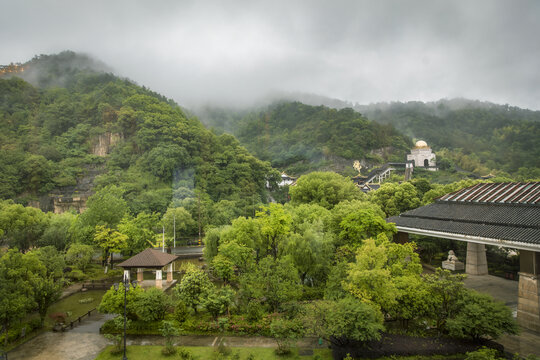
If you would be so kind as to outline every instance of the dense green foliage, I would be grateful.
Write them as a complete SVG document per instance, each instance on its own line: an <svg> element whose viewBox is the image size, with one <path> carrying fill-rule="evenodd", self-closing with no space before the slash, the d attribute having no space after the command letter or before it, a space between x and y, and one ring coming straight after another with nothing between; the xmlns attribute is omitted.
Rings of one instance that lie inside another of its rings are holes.
<svg viewBox="0 0 540 360"><path fill-rule="evenodd" d="M515 174L522 179L538 178L540 174L540 146L538 140L540 136L540 112L527 110L505 105L498 105L457 99L434 103L410 102L406 103L376 104L357 108L370 119L385 124L391 124L407 135L425 140L437 151L445 149L438 160L439 166L456 165L468 171L480 172L484 175L493 170L500 170Z"/></svg>
<svg viewBox="0 0 540 360"><path fill-rule="evenodd" d="M54 248L45 248L24 254L13 248L0 256L0 321L4 335L4 345L8 344L10 326L17 320L21 320L28 314L36 309L40 317L39 323L43 326L45 316L50 305L59 298L61 291L61 282L59 278L62 276L63 259Z"/></svg>
<svg viewBox="0 0 540 360"><path fill-rule="evenodd" d="M91 170L99 173L93 184L99 189L109 185L119 185L121 196L131 214L136 215L142 212L163 214L174 199L175 207L184 206L194 219L201 214L203 225L207 223L214 203L223 200L231 201L231 205L242 210L266 200L266 180L273 184L276 174L269 165L254 158L230 135L215 136L196 119L187 117L183 110L171 101L129 81L97 70L90 58L66 52L58 55L37 57L25 65L34 76L27 76L38 88L17 77L0 79L0 166L0 198L17 198L22 202L35 199L55 189L70 193ZM99 213L89 216L88 222L97 225L116 226L124 212L115 210L117 218L109 219L115 224L100 224ZM196 232L192 226L185 231Z"/></svg>
<svg viewBox="0 0 540 360"><path fill-rule="evenodd" d="M294 174L322 168L328 159L368 159L376 163L384 160L370 151L392 146L393 159L401 159L410 145L410 140L398 133L392 126L382 125L369 121L359 113L349 108L338 110L322 106L311 106L296 102L280 102L272 105L263 110L241 115L232 112L206 109L202 114L208 124L222 130L230 131L254 154L261 159L270 161L274 167L290 170Z"/></svg>

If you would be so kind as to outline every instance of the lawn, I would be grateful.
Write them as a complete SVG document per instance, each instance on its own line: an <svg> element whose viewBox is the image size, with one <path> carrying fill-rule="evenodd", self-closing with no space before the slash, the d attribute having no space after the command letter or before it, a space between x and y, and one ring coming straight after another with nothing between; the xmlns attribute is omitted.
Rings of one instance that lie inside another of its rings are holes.
<svg viewBox="0 0 540 360"><path fill-rule="evenodd" d="M230 348L233 354L237 352L240 356L240 360L247 359L251 353L254 359L260 360L301 359L313 359L314 356L298 356L297 352L287 356L277 356L273 348L241 347ZM127 356L130 360L169 359L173 358L180 359L178 356L172 357L163 356L161 353L162 346L134 346L127 347ZM212 359L212 355L216 352L216 347L182 347L188 349L197 359L202 360ZM121 355L111 355L110 352L112 345L103 350L95 360L114 360L121 359ZM314 355L319 355L321 360L332 360L331 350L327 349L314 349Z"/></svg>
<svg viewBox="0 0 540 360"><path fill-rule="evenodd" d="M84 292L78 292L63 299L55 303L49 308L46 320L46 326L53 326L53 321L48 315L55 313L65 313L68 315L66 320L67 322L75 320L79 317L87 313L88 311L98 307L105 292L105 290L91 290ZM83 303L78 302L82 299Z"/></svg>

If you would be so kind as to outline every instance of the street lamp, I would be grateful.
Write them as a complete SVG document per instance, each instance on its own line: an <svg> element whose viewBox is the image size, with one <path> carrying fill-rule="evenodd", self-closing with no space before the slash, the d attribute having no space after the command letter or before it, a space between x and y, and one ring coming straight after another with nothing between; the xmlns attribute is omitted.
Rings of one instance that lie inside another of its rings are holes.
<svg viewBox="0 0 540 360"><path fill-rule="evenodd" d="M128 360L126 354L126 335L127 313L127 290L128 292L130 286L130 282L128 277L125 273L122 282L124 286L124 319L123 340L123 360ZM115 286L116 290L118 290L119 289Z"/></svg>
<svg viewBox="0 0 540 360"><path fill-rule="evenodd" d="M124 274L123 282L124 284L124 334L123 332L124 339L123 360L128 360L126 354L126 333L127 313L126 307L127 303L127 291L129 290L130 282L128 277L127 274Z"/></svg>

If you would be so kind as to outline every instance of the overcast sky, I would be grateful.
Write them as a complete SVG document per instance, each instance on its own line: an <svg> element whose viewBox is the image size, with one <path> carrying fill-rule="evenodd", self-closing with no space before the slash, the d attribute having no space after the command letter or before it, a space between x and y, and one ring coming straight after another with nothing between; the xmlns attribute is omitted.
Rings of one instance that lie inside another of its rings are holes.
<svg viewBox="0 0 540 360"><path fill-rule="evenodd" d="M292 0L244 1L184 1L94 0L88 1L60 0L10 1L0 0L0 64L27 61L37 54L51 54L66 50L89 53L112 67L117 74L130 78L187 106L209 101L229 102L246 104L270 92L307 92L364 104L381 101L436 100L442 98L463 97L513 105L540 110L540 0L481 0L365 1L296 1Z"/></svg>

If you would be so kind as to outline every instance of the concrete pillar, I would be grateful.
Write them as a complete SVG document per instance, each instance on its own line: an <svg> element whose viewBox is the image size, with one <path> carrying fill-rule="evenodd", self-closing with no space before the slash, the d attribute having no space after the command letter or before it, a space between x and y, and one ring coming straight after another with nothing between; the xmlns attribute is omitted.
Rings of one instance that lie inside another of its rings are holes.
<svg viewBox="0 0 540 360"><path fill-rule="evenodd" d="M156 270L156 288L162 288L162 270L160 269L161 270Z"/></svg>
<svg viewBox="0 0 540 360"><path fill-rule="evenodd" d="M394 242L401 244L404 244L408 242L409 240L409 234L405 232L398 232L398 233L394 235Z"/></svg>
<svg viewBox="0 0 540 360"><path fill-rule="evenodd" d="M137 282L141 285L144 279L144 269L142 268L137 268Z"/></svg>
<svg viewBox="0 0 540 360"><path fill-rule="evenodd" d="M517 319L520 326L540 333L540 289L538 277L540 270L540 252L520 250L520 266L518 292L518 302Z"/></svg>
<svg viewBox="0 0 540 360"><path fill-rule="evenodd" d="M466 266L465 269L467 274L474 275L487 275L488 271L486 253L485 245L469 242L467 244Z"/></svg>
<svg viewBox="0 0 540 360"><path fill-rule="evenodd" d="M167 282L169 283L173 281L173 265L171 262L168 266L167 273Z"/></svg>
<svg viewBox="0 0 540 360"><path fill-rule="evenodd" d="M130 270L124 270L124 274L123 278L125 282L126 278L129 283L130 281Z"/></svg>

